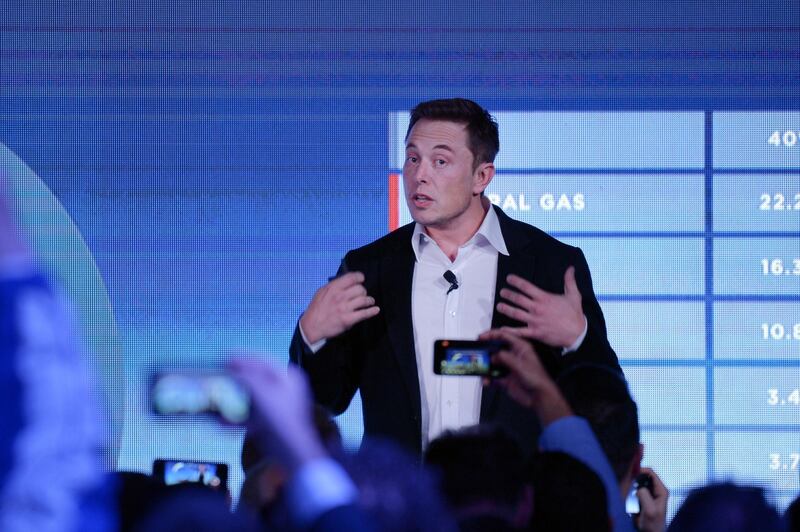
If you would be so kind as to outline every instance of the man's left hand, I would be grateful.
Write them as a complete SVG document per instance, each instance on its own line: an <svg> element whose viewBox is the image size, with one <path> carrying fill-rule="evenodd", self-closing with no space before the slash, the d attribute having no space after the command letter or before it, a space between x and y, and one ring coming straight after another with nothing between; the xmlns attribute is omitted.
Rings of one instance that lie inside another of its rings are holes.
<svg viewBox="0 0 800 532"><path fill-rule="evenodd" d="M517 275L508 275L507 282L512 288L503 288L500 292L500 296L509 302L500 302L497 307L498 312L526 324L524 327L508 328L514 333L529 339L540 341L554 347L569 347L577 340L585 329L586 323L582 308L582 298L575 279L575 268L571 266L565 271L564 282L564 294L556 294L545 291Z"/></svg>

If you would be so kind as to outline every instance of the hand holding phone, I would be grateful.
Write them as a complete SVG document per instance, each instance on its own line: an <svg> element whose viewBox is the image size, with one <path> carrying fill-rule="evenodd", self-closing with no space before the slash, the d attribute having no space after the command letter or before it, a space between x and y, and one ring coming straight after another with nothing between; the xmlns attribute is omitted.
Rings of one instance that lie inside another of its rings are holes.
<svg viewBox="0 0 800 532"><path fill-rule="evenodd" d="M660 532L666 529L666 519L669 496L669 491L655 472L651 468L642 467L640 477L647 476L649 480L638 482L639 487L645 487L648 489L637 489L636 494L639 505L639 512L634 515L634 522L637 529L644 532L656 531Z"/></svg>
<svg viewBox="0 0 800 532"><path fill-rule="evenodd" d="M640 488L646 488L653 495L653 479L646 473L641 473L635 478L630 491L626 500L626 512L630 515L636 515L640 513L640 505L637 493Z"/></svg>

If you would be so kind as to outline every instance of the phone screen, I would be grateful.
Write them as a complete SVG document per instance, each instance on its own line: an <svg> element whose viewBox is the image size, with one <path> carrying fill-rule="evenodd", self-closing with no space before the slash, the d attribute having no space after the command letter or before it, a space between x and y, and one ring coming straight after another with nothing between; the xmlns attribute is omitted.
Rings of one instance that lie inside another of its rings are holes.
<svg viewBox="0 0 800 532"><path fill-rule="evenodd" d="M232 424L240 424L246 422L249 417L250 403L249 395L243 386L232 377L221 373L171 373L158 375L154 378L151 392L152 410L159 415L188 415L211 414L221 417L225 421Z"/></svg>
<svg viewBox="0 0 800 532"><path fill-rule="evenodd" d="M625 504L625 510L627 514L631 515L635 515L640 513L640 507L639 500L637 496L637 490L638 486L634 483L634 484L626 499Z"/></svg>
<svg viewBox="0 0 800 532"><path fill-rule="evenodd" d="M646 473L640 473L635 479L632 485L631 490L626 500L626 513L633 515L640 513L640 502L637 493L640 488L645 488L653 495L653 481L651 476Z"/></svg>
<svg viewBox="0 0 800 532"><path fill-rule="evenodd" d="M465 349L451 348L445 350L445 355L440 363L440 370L443 375L488 375L490 366L490 353L482 349Z"/></svg>
<svg viewBox="0 0 800 532"><path fill-rule="evenodd" d="M227 489L227 465L219 463L186 461L182 460L167 460L159 459L153 463L153 475L162 478L165 484L172 485L187 483L199 483L217 489Z"/></svg>
<svg viewBox="0 0 800 532"><path fill-rule="evenodd" d="M503 342L488 341L440 340L434 343L434 373L439 375L458 376L480 376L499 377L507 374L507 368L492 363L492 355L504 347Z"/></svg>

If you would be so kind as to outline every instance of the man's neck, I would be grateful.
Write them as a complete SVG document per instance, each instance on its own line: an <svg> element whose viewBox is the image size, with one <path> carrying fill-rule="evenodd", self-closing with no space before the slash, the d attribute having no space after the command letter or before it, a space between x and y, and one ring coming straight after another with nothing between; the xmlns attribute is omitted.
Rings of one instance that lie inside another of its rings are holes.
<svg viewBox="0 0 800 532"><path fill-rule="evenodd" d="M425 231L436 243L439 247L451 261L455 261L460 246L470 240L478 231L488 211L491 207L491 204L485 196L481 196L481 202L477 204L472 213L468 212L451 227L444 227L424 226Z"/></svg>

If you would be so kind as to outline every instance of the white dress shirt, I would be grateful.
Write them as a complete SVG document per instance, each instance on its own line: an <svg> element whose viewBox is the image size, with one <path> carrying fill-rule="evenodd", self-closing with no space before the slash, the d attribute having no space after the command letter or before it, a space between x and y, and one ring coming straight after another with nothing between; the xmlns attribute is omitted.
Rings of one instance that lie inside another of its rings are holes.
<svg viewBox="0 0 800 532"><path fill-rule="evenodd" d="M412 237L412 245L416 258L412 288L412 318L418 375L420 384L422 419L422 447L446 430L477 424L480 416L481 386L480 377L446 376L435 375L433 371L433 343L439 339L472 340L491 327L494 303L498 253L508 254L495 211L490 208L476 234L458 249L456 258L452 261L426 233L423 227L417 224ZM447 293L451 284L442 277L447 269L454 273L459 287Z"/></svg>

